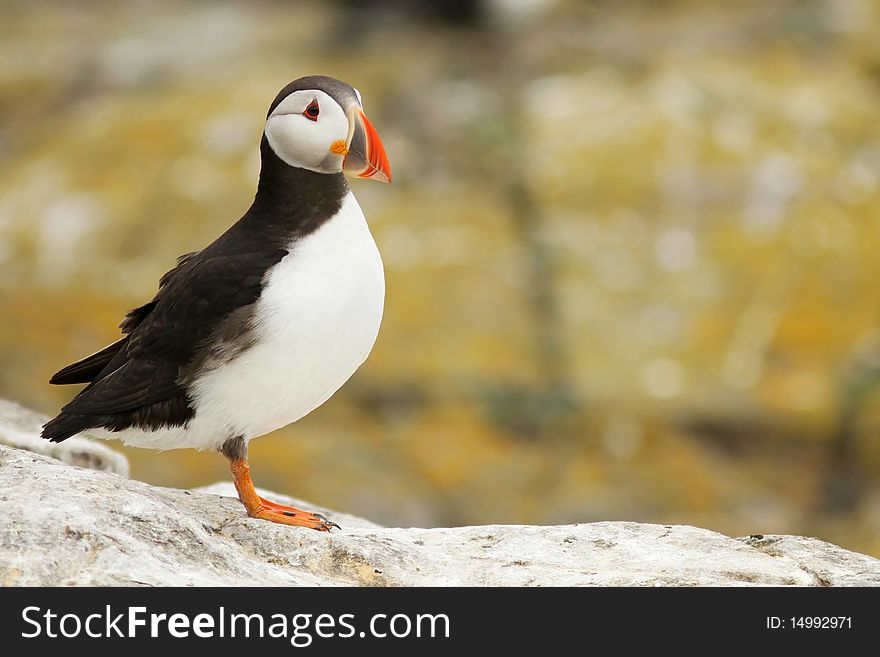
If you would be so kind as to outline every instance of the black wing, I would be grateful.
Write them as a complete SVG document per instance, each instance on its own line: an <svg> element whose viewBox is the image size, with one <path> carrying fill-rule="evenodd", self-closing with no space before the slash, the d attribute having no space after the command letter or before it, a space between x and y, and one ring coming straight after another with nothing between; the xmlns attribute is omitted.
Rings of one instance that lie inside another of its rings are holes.
<svg viewBox="0 0 880 657"><path fill-rule="evenodd" d="M49 383L55 385L60 385L86 383L93 381L124 345L128 338L124 337L119 340L95 353L63 368L52 376Z"/></svg>
<svg viewBox="0 0 880 657"><path fill-rule="evenodd" d="M175 268L162 277L159 291L152 301L130 312L120 325L126 336L109 347L58 372L52 379L53 383L91 382L43 428L43 437L59 442L88 428L103 427L116 431L130 427L149 429L183 425L194 413L186 393L185 383L191 377L213 336L219 333L228 339L230 330L248 330L245 322L232 327L224 325L235 311L251 306L259 297L265 272L288 252L284 248L253 249L236 252L221 240L205 250L183 256Z"/></svg>

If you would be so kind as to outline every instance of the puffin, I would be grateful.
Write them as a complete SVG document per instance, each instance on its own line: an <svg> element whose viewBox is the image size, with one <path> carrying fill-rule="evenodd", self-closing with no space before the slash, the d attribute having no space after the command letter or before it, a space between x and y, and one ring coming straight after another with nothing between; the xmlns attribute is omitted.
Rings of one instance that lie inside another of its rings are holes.
<svg viewBox="0 0 880 657"><path fill-rule="evenodd" d="M364 216L345 176L390 183L392 176L385 148L363 109L360 93L349 84L331 77L314 75L296 79L281 90L270 104L260 143L261 167L255 198L242 217L207 247L179 257L176 266L161 277L156 295L149 302L130 311L120 323L121 337L110 345L61 369L50 378L51 385L88 384L41 429L43 438L57 443L82 432L101 439L118 439L129 445L160 450L187 448L220 452L228 461L237 494L250 517L327 532L339 526L322 515L263 499L254 489L247 457L249 441L299 420L329 399L366 360L378 335L384 307L385 287L383 262Z"/></svg>

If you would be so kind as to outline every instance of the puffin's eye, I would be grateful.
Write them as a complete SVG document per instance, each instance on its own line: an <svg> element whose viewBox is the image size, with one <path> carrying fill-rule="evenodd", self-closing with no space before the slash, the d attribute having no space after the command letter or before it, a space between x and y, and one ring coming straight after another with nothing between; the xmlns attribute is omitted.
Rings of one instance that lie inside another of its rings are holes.
<svg viewBox="0 0 880 657"><path fill-rule="evenodd" d="M303 112L303 115L307 118L313 121L316 121L319 115L320 111L317 101L313 99Z"/></svg>

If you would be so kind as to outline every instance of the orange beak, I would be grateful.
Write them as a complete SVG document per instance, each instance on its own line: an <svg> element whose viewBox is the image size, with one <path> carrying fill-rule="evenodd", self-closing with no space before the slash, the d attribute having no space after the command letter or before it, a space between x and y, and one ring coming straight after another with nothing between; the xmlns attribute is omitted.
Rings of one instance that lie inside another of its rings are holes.
<svg viewBox="0 0 880 657"><path fill-rule="evenodd" d="M392 176L386 152L378 134L359 106L355 105L348 111L349 127L349 134L347 142L347 153L343 161L343 169L347 174L362 178L366 178L382 182L391 183Z"/></svg>

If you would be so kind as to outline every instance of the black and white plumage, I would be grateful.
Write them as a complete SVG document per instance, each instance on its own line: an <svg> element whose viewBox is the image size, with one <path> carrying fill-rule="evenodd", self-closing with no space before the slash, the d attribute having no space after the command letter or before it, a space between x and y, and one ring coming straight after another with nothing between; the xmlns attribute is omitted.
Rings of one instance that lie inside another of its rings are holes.
<svg viewBox="0 0 880 657"><path fill-rule="evenodd" d="M319 75L298 79L282 89L270 107L260 147L262 164L256 197L245 215L207 248L181 257L177 266L162 277L157 295L148 303L131 311L120 325L125 337L100 351L60 370L50 381L56 384L89 383L43 430L43 437L58 442L85 430L92 436L120 439L128 444L164 450L187 447L218 450L231 459L245 460L247 441L296 421L327 400L366 359L377 336L383 310L385 285L382 261L359 206L342 172L389 182L390 171L382 143L363 113L358 92L343 82Z"/></svg>

